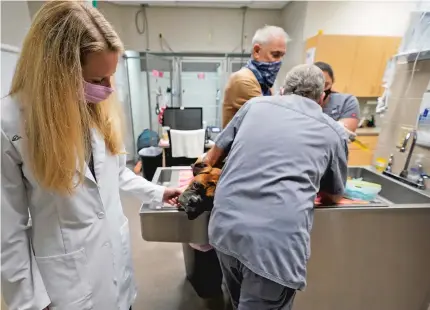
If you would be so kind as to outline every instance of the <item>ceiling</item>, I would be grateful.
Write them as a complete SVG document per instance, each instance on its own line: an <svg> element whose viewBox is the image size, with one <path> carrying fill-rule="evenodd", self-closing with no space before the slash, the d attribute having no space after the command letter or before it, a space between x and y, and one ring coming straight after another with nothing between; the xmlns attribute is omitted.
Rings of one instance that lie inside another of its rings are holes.
<svg viewBox="0 0 430 310"><path fill-rule="evenodd" d="M227 1L223 0L213 1L166 1L162 0L150 1L137 1L107 0L120 5L136 5L147 4L148 6L177 7L196 7L219 8L240 8L245 6L249 8L258 9L280 9L284 7L289 1L245 1L247 0L239 1Z"/></svg>

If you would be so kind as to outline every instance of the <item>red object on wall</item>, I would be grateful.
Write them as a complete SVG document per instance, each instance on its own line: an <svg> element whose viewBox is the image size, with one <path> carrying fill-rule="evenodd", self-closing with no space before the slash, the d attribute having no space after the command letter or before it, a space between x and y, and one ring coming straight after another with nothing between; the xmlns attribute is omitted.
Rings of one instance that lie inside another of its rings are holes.
<svg viewBox="0 0 430 310"><path fill-rule="evenodd" d="M205 73L198 73L197 77L198 75L198 79L205 79Z"/></svg>
<svg viewBox="0 0 430 310"><path fill-rule="evenodd" d="M155 70L152 70L152 75L155 77L159 77L159 71Z"/></svg>
<svg viewBox="0 0 430 310"><path fill-rule="evenodd" d="M160 108L160 113L158 115L158 121L161 126L163 122L163 115L166 108L166 106L164 106Z"/></svg>

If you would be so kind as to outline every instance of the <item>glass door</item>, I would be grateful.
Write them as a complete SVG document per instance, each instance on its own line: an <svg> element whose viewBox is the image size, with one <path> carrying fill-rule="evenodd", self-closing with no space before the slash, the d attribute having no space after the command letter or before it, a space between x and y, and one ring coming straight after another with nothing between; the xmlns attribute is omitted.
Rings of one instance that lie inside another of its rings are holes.
<svg viewBox="0 0 430 310"><path fill-rule="evenodd" d="M180 59L180 88L181 92L180 103L182 107L203 107L203 122L208 126L221 126L221 112L225 80L225 62L224 58L210 58L206 57L196 58L184 58Z"/></svg>
<svg viewBox="0 0 430 310"><path fill-rule="evenodd" d="M172 101L174 92L173 87L173 81L174 77L173 70L174 65L172 57L164 57L156 55L147 52L142 62L142 72L146 73L142 79L142 87L148 90L147 94L149 103L148 110L150 126L151 130L159 132L161 127L158 121L158 115L161 107L166 105L170 106L174 105Z"/></svg>
<svg viewBox="0 0 430 310"><path fill-rule="evenodd" d="M240 58L241 57L228 58L228 65L227 72L228 70L228 75L230 75L235 72L240 70L247 62L249 57L245 56L246 57Z"/></svg>
<svg viewBox="0 0 430 310"><path fill-rule="evenodd" d="M133 160L137 158L136 147L136 138L134 134L133 117L129 84L126 62L125 58L121 57L118 63L116 72L113 78L113 80L117 98L122 107L124 114L124 124L126 133L124 137L124 142L127 153L127 161Z"/></svg>

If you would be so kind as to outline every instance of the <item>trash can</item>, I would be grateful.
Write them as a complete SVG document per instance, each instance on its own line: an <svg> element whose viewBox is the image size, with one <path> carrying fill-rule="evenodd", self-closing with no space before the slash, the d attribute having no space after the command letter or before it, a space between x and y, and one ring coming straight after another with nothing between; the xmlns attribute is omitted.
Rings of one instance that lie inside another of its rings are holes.
<svg viewBox="0 0 430 310"><path fill-rule="evenodd" d="M162 167L162 148L156 147L145 147L147 148L143 148L139 151L139 155L142 163L142 174L144 178L151 181L158 167Z"/></svg>
<svg viewBox="0 0 430 310"><path fill-rule="evenodd" d="M183 243L183 250L186 273L186 277L194 289L198 296L205 299L216 298L223 296L222 285L222 281L223 277L218 258L214 249L204 252L194 249L188 243Z"/></svg>

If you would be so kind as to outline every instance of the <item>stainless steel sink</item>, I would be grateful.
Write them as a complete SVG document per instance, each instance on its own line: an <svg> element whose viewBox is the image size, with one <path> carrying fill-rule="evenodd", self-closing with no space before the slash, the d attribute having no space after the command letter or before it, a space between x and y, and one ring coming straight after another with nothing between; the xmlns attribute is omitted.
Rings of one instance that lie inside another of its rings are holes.
<svg viewBox="0 0 430 310"><path fill-rule="evenodd" d="M149 241L164 242L193 243L204 244L208 242L208 237L207 228L209 220L210 212L206 212L194 220L190 221L184 211L180 211L175 207L166 204L162 206L155 206L148 204L143 204L140 211L141 229L143 239ZM411 188L404 184L363 167L349 167L348 176L355 178L363 178L363 180L380 184L383 188L376 200L371 203L364 205L359 204L355 205L330 206L320 207L318 209L332 208L341 209L354 209L390 207L399 204L430 204L430 197L415 189ZM174 187L178 186L179 177L180 171L190 169L190 167L171 167L169 168L158 168L153 179L153 183L169 187Z"/></svg>
<svg viewBox="0 0 430 310"><path fill-rule="evenodd" d="M156 173L152 181L154 183L168 187L175 187L177 184L180 170L183 170L181 169L160 169L159 171L158 169L159 174Z"/></svg>
<svg viewBox="0 0 430 310"><path fill-rule="evenodd" d="M425 194L421 191L408 186L400 182L378 173L374 172L367 168L363 167L348 167L348 176L352 178L362 178L364 181L373 182L381 185L382 189L379 195L382 202L386 202L389 204L426 204L430 203L430 197Z"/></svg>
<svg viewBox="0 0 430 310"><path fill-rule="evenodd" d="M176 207L166 204L162 206L155 206L148 204L142 204L140 211L141 230L143 239L147 241L164 242L187 243L205 244L208 243L208 236L207 229L209 220L210 212L206 212L194 220L190 221L184 211L179 211ZM180 172L184 170L190 170L192 167L172 167L168 168L158 168L151 182L168 187L177 187L178 185Z"/></svg>

